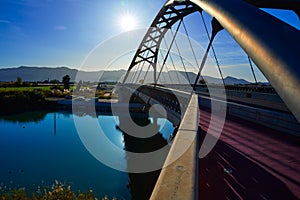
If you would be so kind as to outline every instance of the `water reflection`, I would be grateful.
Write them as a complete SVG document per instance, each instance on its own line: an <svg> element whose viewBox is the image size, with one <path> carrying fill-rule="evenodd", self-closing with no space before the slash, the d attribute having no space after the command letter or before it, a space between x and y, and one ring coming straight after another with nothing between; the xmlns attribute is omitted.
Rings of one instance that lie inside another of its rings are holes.
<svg viewBox="0 0 300 200"><path fill-rule="evenodd" d="M139 153L143 153L152 152L157 150L169 144L167 139L163 137L163 136L159 131L161 127L157 120L150 120L147 118L132 118L136 123L142 126L150 125L149 127L152 131L156 131L157 134L151 137L147 138L139 138L135 137L123 132L123 135L125 143L125 147L126 151ZM131 198L135 200L145 199L149 199L154 187L160 173L160 169L155 171L146 173L129 173L129 180L130 180L128 185L130 189ZM132 161L129 156L127 160L127 165L130 169L130 165L135 165L136 163ZM129 119L120 117L120 125L122 128L121 124L126 122ZM164 158L167 156L163 154Z"/></svg>
<svg viewBox="0 0 300 200"><path fill-rule="evenodd" d="M50 111L32 111L34 112L18 113L20 114L9 115L1 116L0 114L0 121L6 121L16 123L22 123L35 122L39 122L44 120L46 116L49 112Z"/></svg>
<svg viewBox="0 0 300 200"><path fill-rule="evenodd" d="M141 174L119 172L106 166L91 156L83 145L77 133L73 119L75 117L80 117L85 121L88 128L88 119L92 118L98 120L110 141L120 148L124 150L124 159L117 162L125 162L125 166L133 164L126 157L125 150L133 152L148 152L156 149L161 146L168 145L167 141L174 129L171 123L162 126L164 119L153 120L148 118L135 118L136 123L146 124L151 123L153 127L159 133L150 138L142 139L134 138L118 129L120 123L125 122L122 118L109 115L109 113L98 113L94 116L87 113L74 114L69 111L61 111L57 112L49 111L37 111L7 116L0 116L0 158L1 162L0 169L0 179L2 184L14 187L25 187L33 192L43 181L45 185L51 185L55 179L70 183L75 191L79 190L84 191L91 189L100 197L106 195L111 197L115 196L119 199L148 199L150 195L160 171Z"/></svg>

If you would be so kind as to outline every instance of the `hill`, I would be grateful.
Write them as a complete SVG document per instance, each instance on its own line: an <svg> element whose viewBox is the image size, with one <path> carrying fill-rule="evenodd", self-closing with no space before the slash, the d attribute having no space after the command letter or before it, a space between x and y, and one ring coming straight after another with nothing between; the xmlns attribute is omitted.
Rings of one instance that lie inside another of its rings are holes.
<svg viewBox="0 0 300 200"><path fill-rule="evenodd" d="M75 81L75 77L79 74L81 79L87 81L98 81L101 76L101 81L118 81L125 72L125 70L111 71L108 72L104 71L97 71L91 72L79 71L75 69L72 69L65 67L49 68L51 67L32 67L22 66L17 68L10 68L0 69L0 81L16 81L17 77L21 77L25 81L34 81L32 82L38 81L53 80L55 79L61 81L63 76L68 75L71 77L71 81Z"/></svg>
<svg viewBox="0 0 300 200"><path fill-rule="evenodd" d="M68 75L71 77L71 81L74 82L77 75L80 78L77 80L92 81L90 82L99 81L107 81L119 81L126 72L125 70L107 71L100 70L91 72L81 71L76 69L72 69L65 67L49 68L51 67L32 67L22 66L17 68L8 68L0 69L0 81L16 81L17 77L21 77L25 81L30 81L34 82L38 81L42 82L46 80L53 80L55 79L61 81L63 76ZM165 72L162 73L161 78L165 80L167 83L178 82L178 80L182 83L187 83L188 79L192 83L194 83L197 74L190 72L186 73L182 72L169 71L169 75ZM224 80L227 85L240 84L249 84L251 83L243 79L236 79L238 78L228 76ZM209 84L223 84L222 79L209 76L202 76ZM153 82L153 74L149 73L146 81ZM142 72L139 77L144 77L146 72Z"/></svg>

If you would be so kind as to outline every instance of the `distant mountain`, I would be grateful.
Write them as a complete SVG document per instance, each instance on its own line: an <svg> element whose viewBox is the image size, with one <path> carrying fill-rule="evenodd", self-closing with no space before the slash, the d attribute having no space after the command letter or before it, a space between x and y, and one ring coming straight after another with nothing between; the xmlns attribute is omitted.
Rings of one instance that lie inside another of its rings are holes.
<svg viewBox="0 0 300 200"><path fill-rule="evenodd" d="M52 80L56 79L61 81L63 76L68 75L71 77L71 81L75 81L75 77L79 80L95 82L93 81L118 81L125 75L126 71L124 70L109 71L105 71L101 70L92 72L80 71L76 69L72 69L65 67L49 68L51 67L32 67L22 66L17 68L8 68L0 69L0 81L16 81L17 77L21 77L25 81L39 81ZM162 72L160 77L161 83L183 83L185 84L189 82L193 84L196 78L196 74L192 72L188 72L186 73L182 71L177 72L173 71L167 72ZM239 79L229 76L224 79L225 83L229 85L238 84L249 84L251 83L243 79ZM209 84L223 84L222 79L209 76L202 76ZM137 79L141 80L147 74L143 70L139 75L133 76ZM153 74L149 72L145 81L146 82L153 82Z"/></svg>
<svg viewBox="0 0 300 200"><path fill-rule="evenodd" d="M223 84L223 83L222 79L209 76L203 76L204 80L209 84Z"/></svg>
<svg viewBox="0 0 300 200"><path fill-rule="evenodd" d="M16 68L10 68L0 69L0 81L16 81L17 77L21 77L25 81L39 81L52 80L56 79L61 81L63 76L68 75L71 77L71 81L75 81L76 76L79 76L81 80L88 81L98 81L100 77L100 81L117 81L125 74L125 70L112 71L106 72L108 71L97 71L91 72L79 71L75 69L71 69L66 67L59 67L55 68L45 67L30 67L23 66Z"/></svg>
<svg viewBox="0 0 300 200"><path fill-rule="evenodd" d="M249 82L243 79L239 79L229 76L225 78L224 81L226 85L242 84L251 84L251 82Z"/></svg>
<svg viewBox="0 0 300 200"><path fill-rule="evenodd" d="M243 79L234 78L234 77L229 76L225 78L224 77L224 81L226 85L243 84L251 84L251 82L249 82ZM210 84L223 84L223 82L221 78L217 78L209 76L203 76L203 77L209 85ZM191 72L187 72L187 74L184 72L180 72L181 76L182 76L187 79L188 76L188 78L191 83L194 83L196 78L196 74ZM173 73L175 73L174 71Z"/></svg>

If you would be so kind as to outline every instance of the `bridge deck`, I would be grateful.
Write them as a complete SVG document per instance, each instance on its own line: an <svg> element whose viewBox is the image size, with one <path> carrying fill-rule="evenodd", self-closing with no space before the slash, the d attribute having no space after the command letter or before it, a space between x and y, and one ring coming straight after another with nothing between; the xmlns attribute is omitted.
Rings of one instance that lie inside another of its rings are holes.
<svg viewBox="0 0 300 200"><path fill-rule="evenodd" d="M231 117L227 117L220 139L210 154L203 159L199 159L199 199L300 199L300 139L247 121ZM200 143L202 143L204 137L207 132L211 114L207 109L201 108L200 113L199 131L200 135Z"/></svg>

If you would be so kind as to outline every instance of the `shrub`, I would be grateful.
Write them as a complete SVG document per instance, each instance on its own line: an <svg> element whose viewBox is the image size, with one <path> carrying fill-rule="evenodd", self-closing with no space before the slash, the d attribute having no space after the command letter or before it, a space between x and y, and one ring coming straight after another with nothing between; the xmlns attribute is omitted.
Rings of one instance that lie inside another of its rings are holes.
<svg viewBox="0 0 300 200"><path fill-rule="evenodd" d="M38 186L37 191L36 191L30 195L28 194L27 193L25 188L14 189L6 190L2 188L4 187L0 187L0 199L3 200L16 200L14 199L23 200L59 200L57 199L64 200L98 200L98 199L94 194L92 190L90 190L87 192L80 192L80 190L77 194L72 190L70 185L61 183L57 181L55 181L55 183L50 187L42 186ZM111 200L106 196L102 198L100 199L102 200ZM112 200L117 200L116 198L112 198Z"/></svg>

